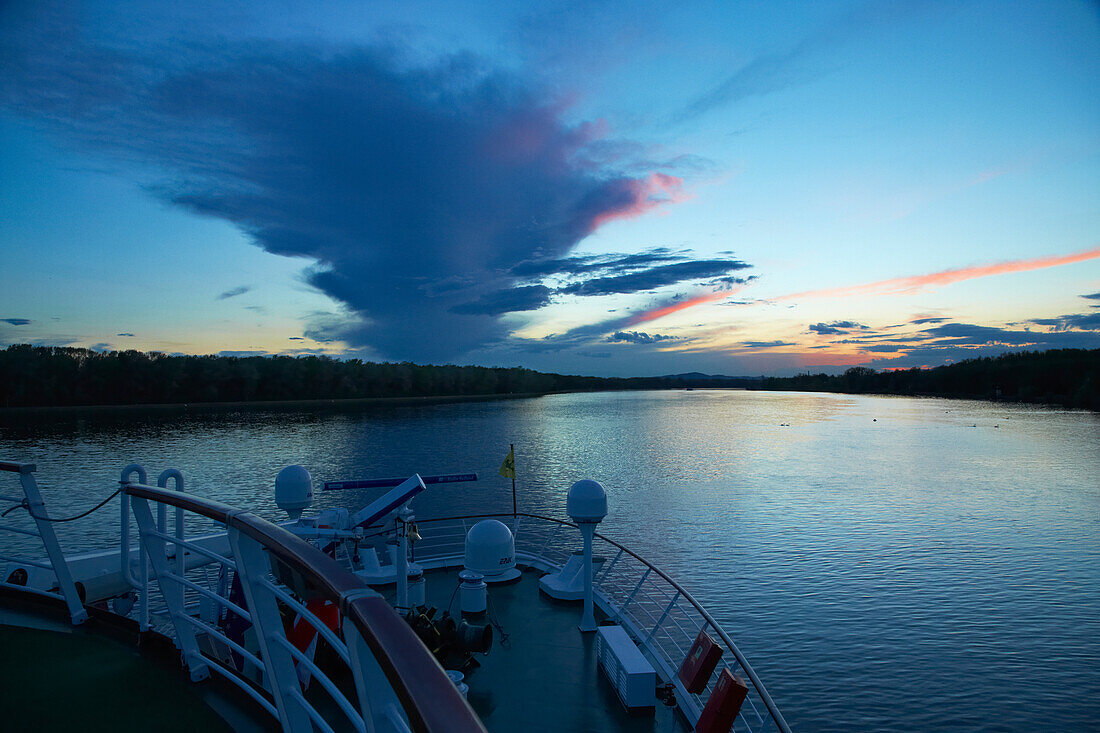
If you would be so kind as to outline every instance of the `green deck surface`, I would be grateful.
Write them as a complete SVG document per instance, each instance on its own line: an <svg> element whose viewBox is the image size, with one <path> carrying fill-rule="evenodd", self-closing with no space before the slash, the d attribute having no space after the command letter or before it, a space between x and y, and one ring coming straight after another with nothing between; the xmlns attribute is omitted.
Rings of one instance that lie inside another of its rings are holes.
<svg viewBox="0 0 1100 733"><path fill-rule="evenodd" d="M468 673L469 701L489 731L688 731L675 710L658 704L652 716L628 715L623 708L612 685L597 668L594 646L594 633L582 634L578 629L581 605L553 601L538 591L539 572L527 570L519 582L508 585L489 586L490 608L510 638L507 646L501 645L498 636L489 655L476 655L482 666ZM457 569L426 572L428 604L444 610L458 583ZM452 612L460 612L456 594Z"/></svg>
<svg viewBox="0 0 1100 733"><path fill-rule="evenodd" d="M183 672L173 673L146 660L136 650L110 639L77 631L68 633L0 624L0 689L7 704L0 716L0 728L7 731L199 731L206 733L232 730L194 692Z"/></svg>
<svg viewBox="0 0 1100 733"><path fill-rule="evenodd" d="M0 715L0 729L7 731L111 730L199 731L209 733L233 729L209 707L202 695L207 684L191 685L184 671L172 671L146 660L137 650L115 640L59 623L27 627L28 619L9 611L0 620L0 688L8 704ZM653 715L629 715L623 708L612 685L597 668L593 633L583 634L578 630L580 604L556 602L538 592L539 572L527 570L518 583L489 586L490 610L510 638L506 645L495 632L492 652L476 657L481 666L467 673L470 703L490 731L555 731L687 731L687 726L675 710L658 704ZM458 584L457 569L426 572L428 604L445 610ZM239 723L252 728L258 722L241 718ZM335 714L332 721L341 730L342 718ZM458 598L455 594L453 612L458 613Z"/></svg>

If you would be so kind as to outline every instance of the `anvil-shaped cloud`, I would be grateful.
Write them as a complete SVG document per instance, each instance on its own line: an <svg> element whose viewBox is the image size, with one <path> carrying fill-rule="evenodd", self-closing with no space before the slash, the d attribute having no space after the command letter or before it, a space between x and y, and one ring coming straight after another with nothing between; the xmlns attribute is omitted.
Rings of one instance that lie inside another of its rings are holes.
<svg viewBox="0 0 1100 733"><path fill-rule="evenodd" d="M267 252L310 259L307 281L345 306L349 318L311 325L310 336L369 348L384 357L434 361L451 358L507 335L501 314L538 308L548 303L551 290L533 280L533 272L563 273L578 242L606 222L642 214L683 197L683 180L668 170L633 174L630 162L600 163L586 151L600 141L600 125L566 123L564 107L533 83L493 70L473 56L446 57L429 64L408 62L399 51L382 47L335 48L273 42L133 50L90 46L63 23L0 31L0 53L6 68L0 83L0 104L31 119L71 145L153 173L149 190L177 205L236 224ZM714 278L730 272L730 262L670 262L666 268L569 284L571 295L632 292L689 278ZM239 287L218 296L227 299L245 291Z"/></svg>

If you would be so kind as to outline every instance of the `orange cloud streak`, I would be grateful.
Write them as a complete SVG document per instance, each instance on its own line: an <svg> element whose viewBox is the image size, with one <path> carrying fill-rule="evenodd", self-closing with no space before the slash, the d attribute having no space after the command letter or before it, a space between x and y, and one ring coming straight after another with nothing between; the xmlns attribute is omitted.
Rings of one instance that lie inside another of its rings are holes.
<svg viewBox="0 0 1100 733"><path fill-rule="evenodd" d="M706 293L681 301L640 313L627 320L626 326L633 326L641 323L655 320L691 307L719 300L739 292L741 287L730 290Z"/></svg>
<svg viewBox="0 0 1100 733"><path fill-rule="evenodd" d="M1100 247L1067 255L1059 255L947 270L924 275L896 278L859 285L802 292L778 297L774 300L841 297L864 295L893 295L917 292L933 287L946 285L961 281L1006 273L1027 271L1080 262L1100 258Z"/></svg>

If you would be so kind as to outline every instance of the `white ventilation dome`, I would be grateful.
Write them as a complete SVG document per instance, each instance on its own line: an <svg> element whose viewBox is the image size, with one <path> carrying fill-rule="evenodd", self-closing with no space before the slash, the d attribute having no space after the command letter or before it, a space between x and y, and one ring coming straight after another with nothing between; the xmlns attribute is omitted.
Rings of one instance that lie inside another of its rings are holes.
<svg viewBox="0 0 1100 733"><path fill-rule="evenodd" d="M312 501L312 487L311 476L307 469L299 465L291 465L281 470L277 475L275 482L275 500L277 505L289 514L292 519L299 518L303 510L309 507Z"/></svg>
<svg viewBox="0 0 1100 733"><path fill-rule="evenodd" d="M582 480L573 484L567 494L567 514L577 523L598 523L606 517L607 511L607 495L601 484L593 480Z"/></svg>
<svg viewBox="0 0 1100 733"><path fill-rule="evenodd" d="M515 569L515 544L513 535L509 528L500 521L488 519L477 523L468 532L465 543L465 559L464 564L466 569L483 575L486 582L496 582L513 579L519 576L519 571Z"/></svg>

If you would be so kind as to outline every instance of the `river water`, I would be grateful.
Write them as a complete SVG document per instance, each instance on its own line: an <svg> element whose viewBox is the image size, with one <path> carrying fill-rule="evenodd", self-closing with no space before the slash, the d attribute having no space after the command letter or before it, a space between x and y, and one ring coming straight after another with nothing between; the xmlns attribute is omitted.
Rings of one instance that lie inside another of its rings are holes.
<svg viewBox="0 0 1100 733"><path fill-rule="evenodd" d="M1100 727L1100 414L1048 408L938 399L707 390L553 395L530 399L324 412L250 411L196 414L122 413L10 420L0 423L0 457L38 463L38 479L54 516L74 514L115 490L120 468L133 460L148 466L151 478L170 465L185 471L188 491L281 518L272 501L273 477L282 466L300 462L319 480L477 471L480 482L431 488L413 504L420 517L511 510L511 482L496 474L510 443L515 443L520 509L564 518L564 493L577 478L599 479L609 492L610 514L600 531L633 547L678 579L716 616L746 654L795 730L1080 730ZM117 538L117 499L102 511L64 527L65 551L103 547ZM374 496L365 492L325 492L314 505L357 507Z"/></svg>

